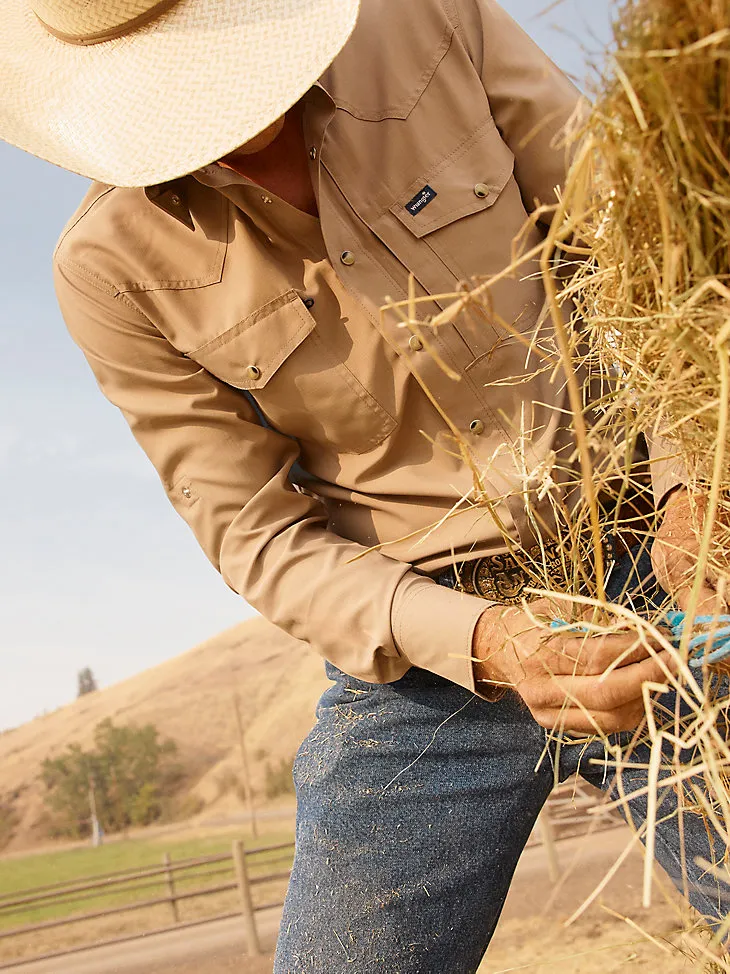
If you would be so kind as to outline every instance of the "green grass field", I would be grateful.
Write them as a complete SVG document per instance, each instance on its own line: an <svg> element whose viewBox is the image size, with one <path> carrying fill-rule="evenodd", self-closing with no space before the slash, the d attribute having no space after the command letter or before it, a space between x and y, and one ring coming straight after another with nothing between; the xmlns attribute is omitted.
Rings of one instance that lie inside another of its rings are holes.
<svg viewBox="0 0 730 974"><path fill-rule="evenodd" d="M30 855L26 857L0 860L0 931L81 913L94 912L129 903L166 896L168 892L166 877L162 875L132 881L126 885L80 893L46 903L6 909L3 905L7 898L20 898L25 890L62 882L82 882L121 870L133 870L162 865L164 853L168 853L172 862L222 853L230 853L233 839L242 837L249 848L293 841L293 833L280 825L278 830L266 832L254 840L248 832L224 830L198 837L177 838L173 835L111 841L99 848L78 848ZM234 877L232 862L221 862L175 876L175 887L178 892L230 882ZM292 854L287 849L276 852L259 854L249 860L252 877L290 868ZM180 904L180 917L184 920L188 903L196 903L198 914L206 897ZM220 908L220 898L212 896L209 901ZM235 904L235 893L226 896Z"/></svg>

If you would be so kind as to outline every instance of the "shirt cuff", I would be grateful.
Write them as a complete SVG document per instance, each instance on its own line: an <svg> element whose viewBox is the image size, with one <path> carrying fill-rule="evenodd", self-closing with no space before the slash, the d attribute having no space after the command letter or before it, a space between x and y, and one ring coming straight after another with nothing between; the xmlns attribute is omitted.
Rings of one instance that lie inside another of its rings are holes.
<svg viewBox="0 0 730 974"><path fill-rule="evenodd" d="M394 640L399 651L414 666L430 671L487 699L475 686L472 662L472 648L474 632L478 621L485 610L494 603L440 585L432 580L411 572L404 577L395 592L391 613L391 623Z"/></svg>
<svg viewBox="0 0 730 974"><path fill-rule="evenodd" d="M689 482L689 475L680 457L676 446L657 434L650 438L649 446L650 456L650 472L655 503L659 509L668 494L679 486L687 486Z"/></svg>

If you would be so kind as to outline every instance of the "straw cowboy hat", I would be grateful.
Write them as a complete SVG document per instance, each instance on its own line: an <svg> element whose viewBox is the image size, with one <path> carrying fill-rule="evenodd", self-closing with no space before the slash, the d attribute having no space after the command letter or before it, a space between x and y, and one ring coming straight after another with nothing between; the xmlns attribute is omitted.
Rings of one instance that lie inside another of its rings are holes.
<svg viewBox="0 0 730 974"><path fill-rule="evenodd" d="M310 88L343 47L356 22L359 0L37 0L4 0L0 61L3 95L0 105L0 138L62 167L100 181L121 186L147 186L178 177L220 158L260 133L284 113Z"/></svg>

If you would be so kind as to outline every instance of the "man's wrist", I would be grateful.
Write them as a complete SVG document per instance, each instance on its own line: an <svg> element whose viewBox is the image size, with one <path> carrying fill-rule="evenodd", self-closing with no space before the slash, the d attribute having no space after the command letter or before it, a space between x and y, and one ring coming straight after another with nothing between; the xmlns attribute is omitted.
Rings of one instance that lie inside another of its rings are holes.
<svg viewBox="0 0 730 974"><path fill-rule="evenodd" d="M472 649L474 681L476 689L485 700L491 703L499 702L506 694L509 688L498 679L496 674L491 672L487 665L489 657L489 644L494 641L494 635L495 623L493 618L495 606L490 606L482 614L478 621L474 632ZM488 656L483 655L486 647Z"/></svg>

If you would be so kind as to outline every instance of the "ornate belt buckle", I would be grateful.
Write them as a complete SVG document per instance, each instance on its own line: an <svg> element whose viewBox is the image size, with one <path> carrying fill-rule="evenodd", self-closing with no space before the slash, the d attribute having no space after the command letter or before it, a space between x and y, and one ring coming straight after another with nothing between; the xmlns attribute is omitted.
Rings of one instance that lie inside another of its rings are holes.
<svg viewBox="0 0 730 974"><path fill-rule="evenodd" d="M566 591L569 564L565 563L560 544L553 540L525 551L522 565L513 554L507 553L478 559L475 563L460 566L456 574L461 590L501 604L517 605L525 601L533 601L537 596L525 594L525 589L531 587L556 591ZM614 562L614 556L610 540L603 540L604 561L608 567ZM581 557L590 562L592 556L586 551Z"/></svg>
<svg viewBox="0 0 730 974"><path fill-rule="evenodd" d="M473 582L476 592L483 598L504 604L516 605L523 601L523 592L529 581L528 573L520 566L514 556L508 553L504 553L486 558L482 558L477 561L474 571Z"/></svg>

